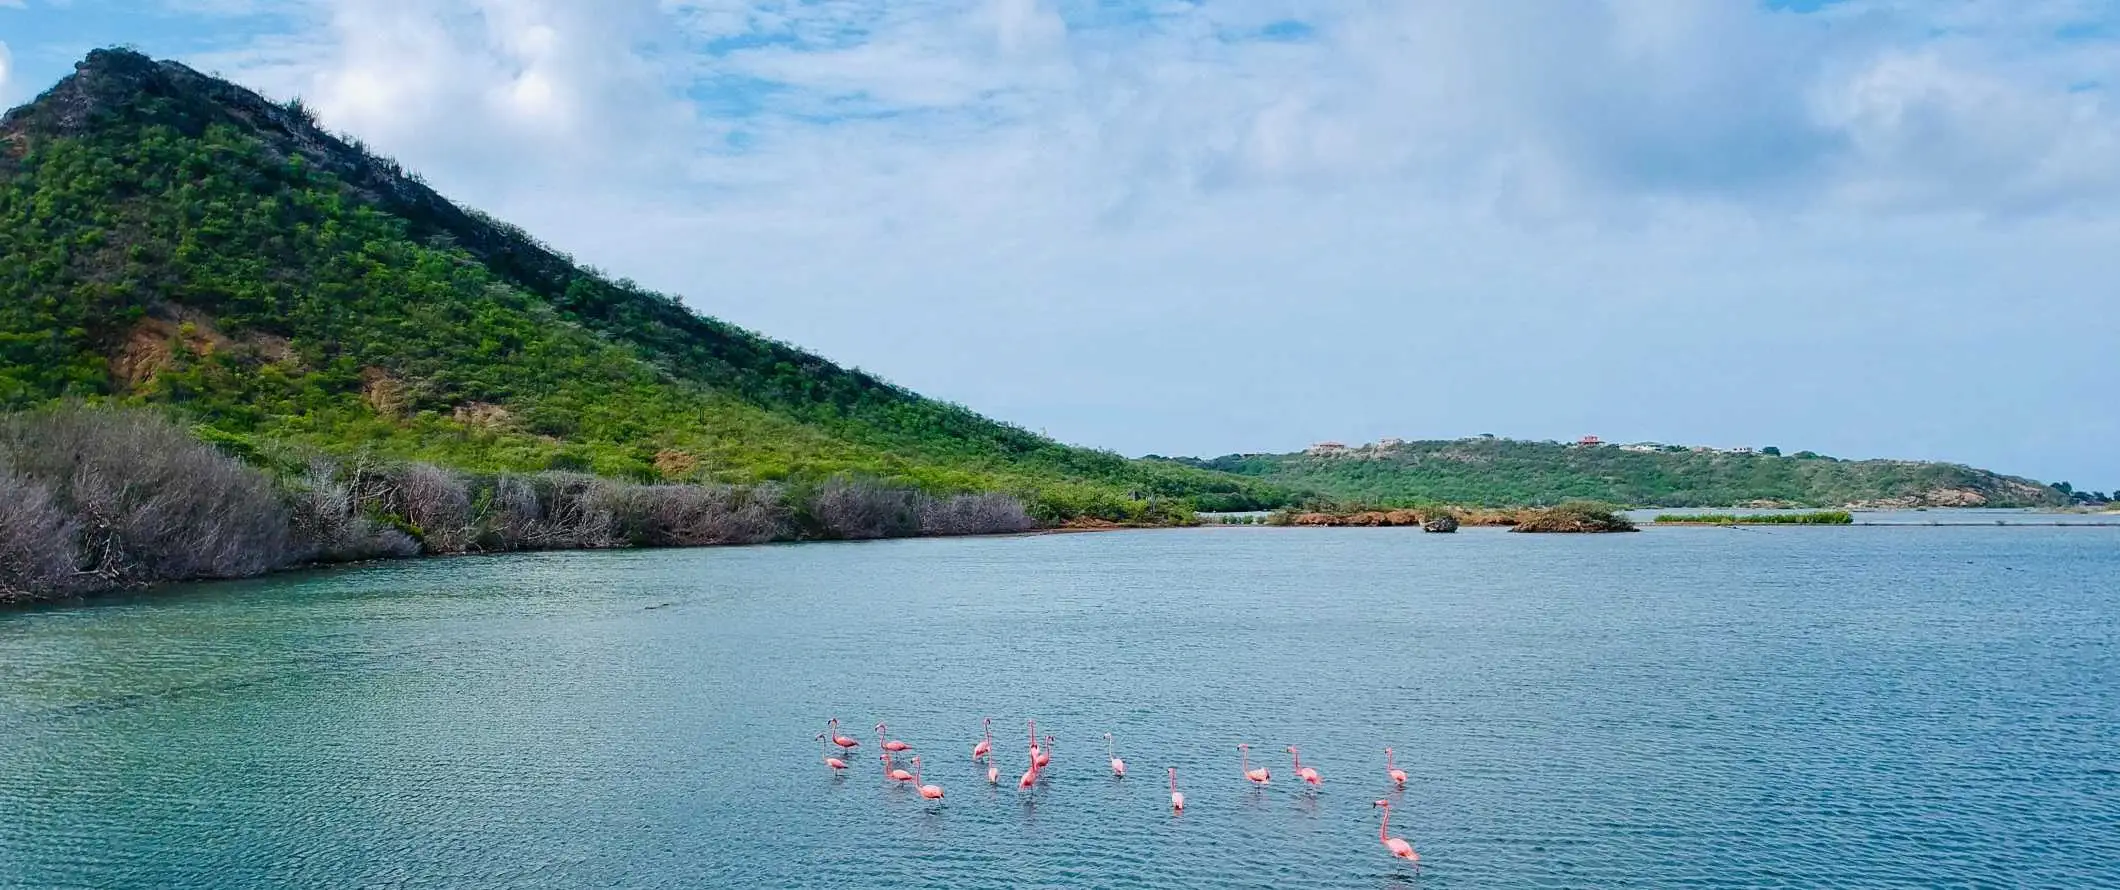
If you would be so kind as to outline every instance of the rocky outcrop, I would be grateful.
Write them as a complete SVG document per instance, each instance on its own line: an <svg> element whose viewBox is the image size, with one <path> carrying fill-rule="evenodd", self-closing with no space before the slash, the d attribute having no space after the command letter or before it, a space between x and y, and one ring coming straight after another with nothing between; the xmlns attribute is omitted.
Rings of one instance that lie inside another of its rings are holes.
<svg viewBox="0 0 2120 890"><path fill-rule="evenodd" d="M1459 527L1459 522L1456 517L1447 513L1442 513L1431 517L1422 523L1423 532L1436 533L1455 533Z"/></svg>

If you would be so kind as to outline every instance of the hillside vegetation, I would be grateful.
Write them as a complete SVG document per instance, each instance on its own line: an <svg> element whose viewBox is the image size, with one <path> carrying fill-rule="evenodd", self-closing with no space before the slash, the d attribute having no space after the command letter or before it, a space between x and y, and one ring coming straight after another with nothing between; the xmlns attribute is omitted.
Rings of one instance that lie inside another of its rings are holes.
<svg viewBox="0 0 2120 890"><path fill-rule="evenodd" d="M938 496L999 491L1022 499L1036 520L1172 521L1199 509L1259 509L1289 499L1273 482L1063 445L688 310L679 301L588 270L516 229L450 203L393 163L319 129L299 102L277 103L179 65L120 50L99 50L47 94L0 119L0 407L20 410L72 399L155 407L180 417L224 451L247 458L296 446L343 461L417 460L472 474L574 472L644 483L816 486L830 479L868 478Z"/></svg>
<svg viewBox="0 0 2120 890"><path fill-rule="evenodd" d="M1807 454L1795 456L1682 451L1635 452L1613 447L1586 447L1502 439L1477 438L1446 441L1418 441L1350 449L1339 453L1253 454L1173 461L1188 466L1239 474L1298 489L1315 491L1340 502L1383 507L1439 503L1494 506L1540 505L1576 499L1645 506L1691 507L1760 506L1879 507L1960 506L2020 507L2060 505L2065 499L2057 490L2034 481L1954 464L1882 460L1849 461Z"/></svg>

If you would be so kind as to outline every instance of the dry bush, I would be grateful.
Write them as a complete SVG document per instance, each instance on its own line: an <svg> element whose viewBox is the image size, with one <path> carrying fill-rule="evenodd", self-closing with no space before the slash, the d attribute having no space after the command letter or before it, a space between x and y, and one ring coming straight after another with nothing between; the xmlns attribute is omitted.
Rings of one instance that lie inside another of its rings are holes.
<svg viewBox="0 0 2120 890"><path fill-rule="evenodd" d="M487 500L481 523L481 542L484 549L498 550L531 549L530 540L539 534L545 513L536 486L531 480L516 475L504 475L494 479L487 493Z"/></svg>
<svg viewBox="0 0 2120 890"><path fill-rule="evenodd" d="M0 470L0 602L29 599L58 592L73 579L78 541L78 525L57 505L51 487L9 470Z"/></svg>
<svg viewBox="0 0 2120 890"><path fill-rule="evenodd" d="M762 543L792 537L792 519L778 488L744 488L722 485L655 485L631 487L625 492L628 504L625 520L626 537L632 543L644 546L695 546Z"/></svg>
<svg viewBox="0 0 2120 890"><path fill-rule="evenodd" d="M351 487L339 480L337 469L329 460L311 459L303 475L292 483L287 492L296 561L331 563L390 558L405 558L419 554L419 544L408 534L359 514Z"/></svg>
<svg viewBox="0 0 2120 890"><path fill-rule="evenodd" d="M0 423L0 451L8 455L12 471L51 490L53 504L78 526L75 587L131 586L178 579L244 577L282 567L292 561L288 514L268 476L203 444L159 414L137 410L67 407L12 416Z"/></svg>
<svg viewBox="0 0 2120 890"><path fill-rule="evenodd" d="M461 553L471 549L477 538L469 486L463 477L442 468L422 463L409 463L362 470L355 475L352 491L357 511L397 517L412 528L424 553Z"/></svg>
<svg viewBox="0 0 2120 890"><path fill-rule="evenodd" d="M808 507L810 517L824 537L853 540L912 536L920 531L920 511L917 493L906 489L889 487L873 480L836 477L819 488L811 498Z"/></svg>
<svg viewBox="0 0 2120 890"><path fill-rule="evenodd" d="M538 517L526 524L524 534L512 546L523 549L590 549L623 546L625 542L619 535L618 513L624 507L623 484L586 474L548 471L530 479L538 505ZM509 501L520 502L520 491L510 491Z"/></svg>
<svg viewBox="0 0 2120 890"><path fill-rule="evenodd" d="M962 494L940 499L930 498L923 499L919 513L919 533L929 535L969 535L1015 533L1031 530L1036 525L1022 501L1012 496L998 493Z"/></svg>

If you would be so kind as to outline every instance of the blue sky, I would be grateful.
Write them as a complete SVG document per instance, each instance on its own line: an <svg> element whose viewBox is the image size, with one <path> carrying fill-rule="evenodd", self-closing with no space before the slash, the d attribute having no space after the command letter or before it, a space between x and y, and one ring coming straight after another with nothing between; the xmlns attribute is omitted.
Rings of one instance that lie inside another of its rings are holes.
<svg viewBox="0 0 2120 890"><path fill-rule="evenodd" d="M425 0L0 0L0 102L26 101L92 46L126 43L313 104L327 123L403 160L453 197L515 221L599 267L684 296L697 308L1060 438L1134 454L1290 450L1321 439L1498 435L1768 445L1843 455L1952 459L2104 490L2120 481L2120 105L2120 4L2079 0L1788 0L1781 2L1466 0Z"/></svg>

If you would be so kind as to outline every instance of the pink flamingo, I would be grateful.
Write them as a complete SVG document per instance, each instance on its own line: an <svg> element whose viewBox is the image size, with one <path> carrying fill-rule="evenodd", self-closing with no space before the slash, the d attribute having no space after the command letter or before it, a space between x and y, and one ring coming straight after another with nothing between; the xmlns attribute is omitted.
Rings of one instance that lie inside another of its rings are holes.
<svg viewBox="0 0 2120 890"><path fill-rule="evenodd" d="M885 752L901 752L909 750L912 746L901 741L893 740L884 740L888 730L884 723L878 723L876 728L881 746Z"/></svg>
<svg viewBox="0 0 2120 890"><path fill-rule="evenodd" d="M1036 782L1039 776L1039 771L1033 760L1033 765L1029 767L1019 780L1019 788L1024 789L1032 788Z"/></svg>
<svg viewBox="0 0 2120 890"><path fill-rule="evenodd" d="M1321 778L1315 769L1302 766L1298 749L1294 746L1290 746L1287 750L1294 756L1294 769L1298 777L1314 788L1321 784Z"/></svg>
<svg viewBox="0 0 2120 890"><path fill-rule="evenodd" d="M1054 745L1054 738L1049 734L1045 736L1045 747L1038 752L1036 760L1038 768L1042 769L1049 765L1052 759L1052 752Z"/></svg>
<svg viewBox="0 0 2120 890"><path fill-rule="evenodd" d="M887 778L894 781L909 782L914 780L914 775L901 768L895 768L892 764L890 757L890 752L885 752L881 755L884 762Z"/></svg>
<svg viewBox="0 0 2120 890"><path fill-rule="evenodd" d="M859 746L860 742L850 737L838 734L837 727L839 722L835 716L828 721L828 730L832 743L845 750L850 750Z"/></svg>
<svg viewBox="0 0 2120 890"><path fill-rule="evenodd" d="M1270 781L1270 771L1265 767L1253 769L1248 766L1248 744L1240 743L1239 747L1243 773L1245 777L1257 786L1267 785Z"/></svg>
<svg viewBox="0 0 2120 890"><path fill-rule="evenodd" d="M920 775L921 758L916 755L911 759L915 770L912 780L921 796L925 799L932 800L939 800L945 795L940 785L923 784Z"/></svg>
<svg viewBox="0 0 2120 890"><path fill-rule="evenodd" d="M1029 720L1028 724L1029 730L1029 751L1034 766L1042 766L1039 759L1042 752L1038 743L1038 738L1035 728L1035 720Z"/></svg>
<svg viewBox="0 0 2120 890"><path fill-rule="evenodd" d="M998 785L998 779L999 773L998 766L990 764L987 771L987 780L990 785Z"/></svg>
<svg viewBox="0 0 2120 890"><path fill-rule="evenodd" d="M1388 747L1384 750L1387 756L1387 774L1397 787L1403 787L1407 780L1407 776L1404 771L1396 768L1392 748Z"/></svg>
<svg viewBox="0 0 2120 890"><path fill-rule="evenodd" d="M1380 841L1395 857L1415 862L1419 862L1419 856L1403 838L1389 837L1388 832L1389 809L1391 805L1388 800L1376 800L1372 806L1383 808L1383 818L1379 833Z"/></svg>
<svg viewBox="0 0 2120 890"><path fill-rule="evenodd" d="M1106 733L1111 769L1115 777L1123 778L1125 774L1125 765L1122 759L1115 754L1115 743L1111 733Z"/></svg>
<svg viewBox="0 0 2120 890"><path fill-rule="evenodd" d="M830 755L830 749L828 744L820 745L823 753L823 763L833 770L838 771L847 769L847 765L842 759ZM822 742L826 741L828 736L824 733L820 733L815 737Z"/></svg>
<svg viewBox="0 0 2120 890"><path fill-rule="evenodd" d="M1175 768L1168 768L1170 788L1170 798L1172 809L1176 812L1180 812L1184 809L1185 801L1184 795L1175 788Z"/></svg>
<svg viewBox="0 0 2120 890"><path fill-rule="evenodd" d="M992 747L991 724L991 718L983 718L983 725L985 729L984 737L972 748L972 758L976 761L986 757L990 754Z"/></svg>

